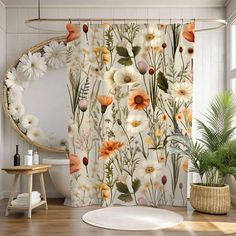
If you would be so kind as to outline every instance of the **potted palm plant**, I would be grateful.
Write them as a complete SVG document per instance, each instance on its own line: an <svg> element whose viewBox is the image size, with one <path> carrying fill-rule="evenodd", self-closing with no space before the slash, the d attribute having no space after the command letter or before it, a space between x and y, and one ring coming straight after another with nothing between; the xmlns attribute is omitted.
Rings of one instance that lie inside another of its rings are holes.
<svg viewBox="0 0 236 236"><path fill-rule="evenodd" d="M193 208L199 211L212 214L224 214L228 212L230 208L230 193L229 186L225 182L226 176L230 174L236 177L236 140L233 140L234 131L236 126L233 126L233 121L236 111L236 99L232 92L226 91L221 93L211 102L208 114L205 114L206 121L204 122L197 120L198 125L198 129L200 132L201 138L195 142L189 137L185 136L181 136L175 137L173 142L177 143L172 151L181 152L189 158L192 164L190 170L199 174L201 181L200 183L195 183L191 184L190 198L190 202Z"/></svg>

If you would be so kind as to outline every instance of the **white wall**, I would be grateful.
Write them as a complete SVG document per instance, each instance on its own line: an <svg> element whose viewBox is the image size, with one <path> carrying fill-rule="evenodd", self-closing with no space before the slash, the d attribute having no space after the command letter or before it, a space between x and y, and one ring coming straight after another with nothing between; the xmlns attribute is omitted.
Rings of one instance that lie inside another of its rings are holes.
<svg viewBox="0 0 236 236"><path fill-rule="evenodd" d="M200 113L205 111L209 102L218 92L224 88L225 68L225 30L220 30L201 33L197 34L195 48L196 53L195 62L195 73L194 116L200 118ZM141 18L145 19L150 18L189 18L225 18L225 8L215 7L217 8L203 8L205 7L193 8L189 7L183 8L170 7L154 8L117 7L115 8L102 6L101 8L87 7L48 7L42 9L42 17L77 17L94 18L92 17L104 18L108 17L113 18ZM28 48L41 41L48 38L53 37L53 35L39 34L35 31L29 29L24 26L24 20L30 18L35 18L37 14L37 9L33 7L11 7L7 8L7 65L9 65L16 59ZM5 128L4 132L5 136L4 165L11 165L13 156L15 151L15 144L19 142L20 148L21 155L28 149L29 145L20 139L9 125L8 121L5 121ZM47 176L46 187L49 196L58 196L49 178ZM4 190L7 197L12 180L8 175L4 175ZM41 156L52 156L52 154L41 153ZM207 24L200 24L197 26L206 27ZM21 187L24 188L24 180Z"/></svg>
<svg viewBox="0 0 236 236"><path fill-rule="evenodd" d="M2 81L3 75L6 69L6 11L5 7L0 0L0 73L1 83L2 85ZM3 166L3 161L4 153L3 148L4 150L3 137L3 126L4 128L3 120L3 116L2 105L0 108L0 199L3 198L3 190L4 192L3 183L3 178L1 169ZM0 91L0 103L1 101L2 95L2 91Z"/></svg>
<svg viewBox="0 0 236 236"><path fill-rule="evenodd" d="M231 68L230 67L230 62L231 64L230 57L231 59L231 54L230 50L232 50L232 48L230 46L231 42L230 41L230 24L233 22L235 25L236 13L236 1L232 0L230 0L226 8L226 19L228 20L227 35L227 48L228 52L227 59L227 72L229 73ZM227 182L230 186L231 194L231 200L235 205L236 203L236 181L234 177L233 176L229 176L227 180ZM229 89L231 85L230 77L228 73L227 80L227 85ZM235 43L234 41L233 43Z"/></svg>

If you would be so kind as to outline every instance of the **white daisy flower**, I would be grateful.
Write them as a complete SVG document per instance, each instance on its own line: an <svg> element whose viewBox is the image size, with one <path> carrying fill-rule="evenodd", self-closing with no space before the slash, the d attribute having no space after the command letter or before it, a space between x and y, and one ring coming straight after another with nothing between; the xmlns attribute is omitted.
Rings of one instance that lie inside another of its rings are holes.
<svg viewBox="0 0 236 236"><path fill-rule="evenodd" d="M18 123L18 128L24 133L28 132L26 131L28 130L24 128L21 124L22 123Z"/></svg>
<svg viewBox="0 0 236 236"><path fill-rule="evenodd" d="M105 72L104 75L104 79L110 89L114 89L116 86L114 79L114 75L116 71L113 67L110 69L110 70Z"/></svg>
<svg viewBox="0 0 236 236"><path fill-rule="evenodd" d="M74 137L75 135L75 133L76 135L78 131L78 127L77 123L76 123L71 119L70 118L68 125L68 136L70 137Z"/></svg>
<svg viewBox="0 0 236 236"><path fill-rule="evenodd" d="M147 116L139 115L129 115L129 117L127 119L127 130L131 133L138 133L143 131L147 129L148 127L148 121L146 117Z"/></svg>
<svg viewBox="0 0 236 236"><path fill-rule="evenodd" d="M161 36L160 31L159 31L157 26L151 25L148 26L148 27L142 30L142 34L140 35L142 35L141 42L143 42L143 45L147 47L150 46L157 46L161 41Z"/></svg>
<svg viewBox="0 0 236 236"><path fill-rule="evenodd" d="M8 92L8 102L11 103L21 103L22 99L22 91L21 91L18 89L16 89L10 88Z"/></svg>
<svg viewBox="0 0 236 236"><path fill-rule="evenodd" d="M27 56L25 53L20 59L20 65L19 65L25 76L30 80L37 80L43 76L47 69L45 58L40 55L42 54L38 52L33 54L30 51Z"/></svg>
<svg viewBox="0 0 236 236"><path fill-rule="evenodd" d="M161 166L155 158L151 158L153 159L144 160L144 161L140 163L140 166L138 170L138 175L142 178L146 178L148 180L152 179L152 180L156 179L160 172L162 165Z"/></svg>
<svg viewBox="0 0 236 236"><path fill-rule="evenodd" d="M28 86L28 81L24 74L22 72L20 68L18 67L16 68L12 68L10 72L9 70L7 74L7 79L5 81L6 86L9 88L17 90L22 91Z"/></svg>
<svg viewBox="0 0 236 236"><path fill-rule="evenodd" d="M43 140L44 136L44 134L41 128L35 127L31 127L33 128L28 129L26 134L29 139L35 142L41 142Z"/></svg>
<svg viewBox="0 0 236 236"><path fill-rule="evenodd" d="M134 83L139 81L141 78L140 74L136 71L135 70L133 66L125 66L115 72L114 76L114 80L117 85L130 85Z"/></svg>
<svg viewBox="0 0 236 236"><path fill-rule="evenodd" d="M47 65L51 67L56 69L60 68L64 66L66 62L67 48L64 44L63 42L58 43L57 41L51 41L49 45L48 46L44 46L44 53L45 51L44 57L47 63Z"/></svg>
<svg viewBox="0 0 236 236"><path fill-rule="evenodd" d="M33 127L36 127L38 125L39 121L37 117L33 115L25 115L21 117L20 122L21 126L26 129L28 130L29 129Z"/></svg>
<svg viewBox="0 0 236 236"><path fill-rule="evenodd" d="M192 98L192 85L188 82L184 82L182 83L175 83L173 87L172 86L171 94L175 101L178 102L185 102L185 103L191 100Z"/></svg>
<svg viewBox="0 0 236 236"><path fill-rule="evenodd" d="M11 103L9 106L9 112L11 116L12 116L14 120L18 120L24 113L24 108L23 104L22 104L19 102L13 102L15 103Z"/></svg>
<svg viewBox="0 0 236 236"><path fill-rule="evenodd" d="M44 138L46 138L45 142L46 140L46 145L50 147L56 147L56 146L58 143L58 139L56 138L54 133L51 133Z"/></svg>

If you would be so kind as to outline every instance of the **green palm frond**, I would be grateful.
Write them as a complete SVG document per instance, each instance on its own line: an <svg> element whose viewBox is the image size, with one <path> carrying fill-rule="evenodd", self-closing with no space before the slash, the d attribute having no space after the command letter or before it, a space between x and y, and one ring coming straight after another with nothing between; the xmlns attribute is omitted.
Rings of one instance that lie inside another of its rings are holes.
<svg viewBox="0 0 236 236"><path fill-rule="evenodd" d="M219 148L214 154L214 158L212 160L212 166L213 166L219 170L220 174L223 178L228 174L231 174L236 177L236 140L231 140L233 141L228 142L220 147Z"/></svg>
<svg viewBox="0 0 236 236"><path fill-rule="evenodd" d="M206 116L205 114L206 124L199 120L197 120L198 124L198 128L201 132L202 138L198 140L205 144L208 149L212 151L216 151L220 146L227 142L232 138L234 131L236 127L232 127L233 119L236 112L236 99L233 93L229 91L225 91L221 93L211 102L209 111Z"/></svg>

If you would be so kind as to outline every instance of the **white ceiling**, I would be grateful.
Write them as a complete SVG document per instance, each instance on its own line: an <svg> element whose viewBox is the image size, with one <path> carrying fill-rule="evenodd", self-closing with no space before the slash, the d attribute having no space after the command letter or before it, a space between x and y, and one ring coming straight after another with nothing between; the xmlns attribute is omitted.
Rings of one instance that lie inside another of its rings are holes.
<svg viewBox="0 0 236 236"><path fill-rule="evenodd" d="M160 6L199 6L203 7L212 6L210 7L217 6L225 6L229 0L118 0L120 1L114 0L61 0L41 0L41 5L94 5L98 6L99 5L103 6L106 5L110 6L115 5L129 5L138 6L136 5L143 6L151 5ZM19 5L37 5L38 0L1 0L6 6Z"/></svg>

